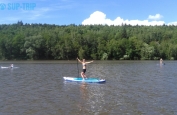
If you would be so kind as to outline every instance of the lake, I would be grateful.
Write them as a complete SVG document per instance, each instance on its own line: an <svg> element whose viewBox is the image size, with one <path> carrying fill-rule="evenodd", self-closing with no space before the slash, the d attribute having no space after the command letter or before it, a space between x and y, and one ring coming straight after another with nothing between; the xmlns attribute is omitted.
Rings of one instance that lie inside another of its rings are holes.
<svg viewBox="0 0 177 115"><path fill-rule="evenodd" d="M5 68L0 68L0 115L177 115L177 61L164 61L166 65L159 65L159 61L95 61L87 65L87 71L86 73L87 77L93 77L106 79L106 83L98 84L100 83L90 83L68 82L63 80L63 76L73 76L77 77L80 73L83 67L75 61L1 61L0 66L9 66L12 62L16 68L11 69Z"/></svg>

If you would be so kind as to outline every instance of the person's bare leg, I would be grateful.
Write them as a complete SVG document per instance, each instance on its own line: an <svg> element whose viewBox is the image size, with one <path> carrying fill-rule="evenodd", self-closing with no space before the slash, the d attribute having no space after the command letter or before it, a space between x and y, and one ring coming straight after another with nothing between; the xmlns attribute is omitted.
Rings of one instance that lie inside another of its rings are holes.
<svg viewBox="0 0 177 115"><path fill-rule="evenodd" d="M84 80L84 74L85 73L81 72L81 76Z"/></svg>
<svg viewBox="0 0 177 115"><path fill-rule="evenodd" d="M83 73L85 79L86 78L87 79L86 75L87 74Z"/></svg>

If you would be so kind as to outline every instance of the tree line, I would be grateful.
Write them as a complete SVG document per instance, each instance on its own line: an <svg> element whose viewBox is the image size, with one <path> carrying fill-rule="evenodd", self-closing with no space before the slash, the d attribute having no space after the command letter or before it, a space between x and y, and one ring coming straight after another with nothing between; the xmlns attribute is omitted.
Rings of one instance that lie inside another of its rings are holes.
<svg viewBox="0 0 177 115"><path fill-rule="evenodd" d="M177 27L173 25L169 26L165 25L161 26L134 26L122 24L122 26L94 25L77 25L73 24L67 25L35 24L25 24L21 21L16 22L18 23L12 24L0 24L0 59L3 60L66 60L71 60L76 59L76 57L89 59L100 60L155 60L161 58L171 60L169 59L177 60Z"/></svg>

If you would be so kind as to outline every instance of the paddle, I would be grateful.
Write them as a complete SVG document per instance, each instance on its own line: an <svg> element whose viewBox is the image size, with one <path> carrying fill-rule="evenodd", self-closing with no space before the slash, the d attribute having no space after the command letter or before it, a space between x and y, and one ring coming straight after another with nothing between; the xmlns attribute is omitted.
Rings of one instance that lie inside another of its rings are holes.
<svg viewBox="0 0 177 115"><path fill-rule="evenodd" d="M78 76L79 78L79 73L78 62L78 58L77 60L77 66L78 72Z"/></svg>

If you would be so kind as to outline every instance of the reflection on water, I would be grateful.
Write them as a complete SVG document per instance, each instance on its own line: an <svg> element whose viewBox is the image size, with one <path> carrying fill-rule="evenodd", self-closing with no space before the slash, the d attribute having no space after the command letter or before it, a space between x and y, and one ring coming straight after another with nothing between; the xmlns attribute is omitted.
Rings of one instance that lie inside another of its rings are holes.
<svg viewBox="0 0 177 115"><path fill-rule="evenodd" d="M88 98L87 84L83 82L84 83L81 83L80 87L80 91L82 99L83 100L87 100Z"/></svg>
<svg viewBox="0 0 177 115"><path fill-rule="evenodd" d="M87 84L85 83L81 83L80 86L80 99L78 105L79 110L83 112L84 114L86 110L87 105L86 107L86 105L87 99L88 101L88 95Z"/></svg>
<svg viewBox="0 0 177 115"><path fill-rule="evenodd" d="M92 83L68 82L63 80L63 76L78 76L77 61L66 61L62 62L58 61L47 62L43 62L38 62L1 62L2 67L8 65L11 63L20 68L12 69L0 69L0 115L49 115L120 115L124 114L135 115L161 115L159 114L168 115L176 115L177 113L176 109L177 97L177 71L177 61L166 61L165 65L159 65L159 61L94 61L94 63L88 64L86 73L88 77L93 77L106 79L106 83L102 84ZM82 69L82 65L78 66L80 72Z"/></svg>
<svg viewBox="0 0 177 115"><path fill-rule="evenodd" d="M104 92L99 85L92 84L91 86L89 83L89 85L85 83L82 83L81 86L81 91L80 89L82 99L81 102L82 107L85 109L88 109L86 110L90 113L95 113L95 114L99 113L103 110L103 106L101 105L104 105L104 95L103 91Z"/></svg>
<svg viewBox="0 0 177 115"><path fill-rule="evenodd" d="M72 110L72 113L81 115L83 114L87 115L94 114L96 115L102 113L102 112L104 109L105 100L104 99L105 96L104 91L102 86L106 84L87 83L81 82L83 83L65 82L64 83L66 87L65 92L68 93L73 91L70 91L78 88L80 90L75 90L73 93L75 94L69 94L69 102L74 102L72 101L76 102L72 104L76 104L74 105L70 104L69 106L75 106L75 108L76 109Z"/></svg>

